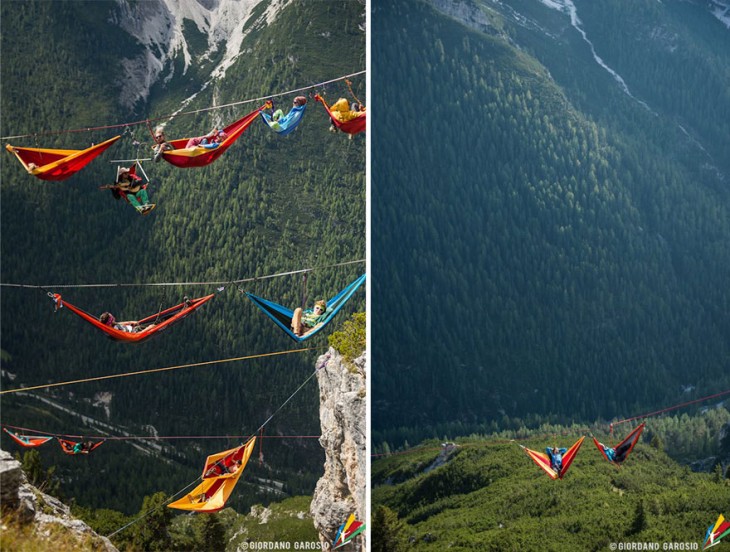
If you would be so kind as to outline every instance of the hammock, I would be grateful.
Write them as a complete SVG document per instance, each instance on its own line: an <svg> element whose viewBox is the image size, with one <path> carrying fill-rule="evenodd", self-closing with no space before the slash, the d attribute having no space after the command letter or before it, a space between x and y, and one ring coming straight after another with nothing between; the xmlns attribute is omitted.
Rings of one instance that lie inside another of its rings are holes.
<svg viewBox="0 0 730 552"><path fill-rule="evenodd" d="M64 453L69 455L88 454L103 444L106 440L96 441L76 442L59 438L57 438Z"/></svg>
<svg viewBox="0 0 730 552"><path fill-rule="evenodd" d="M263 111L260 112L261 117L270 129L282 136L285 136L294 131L302 119L306 108L306 104L300 106L292 107L288 114L275 121L274 122L271 115Z"/></svg>
<svg viewBox="0 0 730 552"><path fill-rule="evenodd" d="M559 475L552 467L550 457L545 453L532 450L520 445L520 446L526 453L538 466L544 470L549 477L554 480L559 478L561 479L564 477L573 461L585 437L581 437L562 457L562 469Z"/></svg>
<svg viewBox="0 0 730 552"><path fill-rule="evenodd" d="M31 448L40 446L44 444L54 437L48 436L37 436L21 435L17 433L12 432L5 428L3 429L15 442L24 447Z"/></svg>
<svg viewBox="0 0 730 552"><path fill-rule="evenodd" d="M168 505L169 508L210 513L217 512L223 508L242 474L254 448L256 437L252 437L248 442L241 446L212 455L207 458L203 472L201 483L187 495Z"/></svg>
<svg viewBox="0 0 730 552"><path fill-rule="evenodd" d="M606 460L617 466L624 462L638 441L646 423L643 423L638 426L622 441L614 447L615 455L613 460L610 459L606 452L607 446L602 444L593 436L593 440L594 443Z"/></svg>
<svg viewBox="0 0 730 552"><path fill-rule="evenodd" d="M166 329L173 324L179 321L214 297L214 294L195 299L189 300L140 320L136 323L141 330L129 332L103 324L98 317L93 316L63 300L59 294L52 294L52 297L58 308L66 307L71 311L106 334L111 339L124 342L141 342Z"/></svg>
<svg viewBox="0 0 730 552"><path fill-rule="evenodd" d="M167 141L174 149L163 151L162 156L165 160L175 166L182 168L202 167L211 163L223 154L242 134L253 122L264 108L270 107L271 103L267 102L264 106L258 108L223 129L227 136L216 148L211 149L201 146L186 148L189 138L185 138Z"/></svg>
<svg viewBox="0 0 730 552"><path fill-rule="evenodd" d="M327 316L325 320L302 336L298 336L292 331L291 326L293 311L281 305L267 300L250 293L246 292L246 294L262 312L270 318L290 337L299 343L312 337L318 333L328 324L365 280L367 275L363 274L332 298L327 301Z"/></svg>
<svg viewBox="0 0 730 552"><path fill-rule="evenodd" d="M9 144L6 145L6 150L14 154L23 165L28 173L40 179L50 181L58 181L66 179L82 169L121 137L117 136L106 141L83 150L68 150L15 147Z"/></svg>
<svg viewBox="0 0 730 552"><path fill-rule="evenodd" d="M353 135L365 130L366 126L366 111L360 112L358 115L351 119L346 121L341 121L335 116L326 102L319 94L315 94L315 100L319 101L323 105L330 117L334 125L343 132Z"/></svg>

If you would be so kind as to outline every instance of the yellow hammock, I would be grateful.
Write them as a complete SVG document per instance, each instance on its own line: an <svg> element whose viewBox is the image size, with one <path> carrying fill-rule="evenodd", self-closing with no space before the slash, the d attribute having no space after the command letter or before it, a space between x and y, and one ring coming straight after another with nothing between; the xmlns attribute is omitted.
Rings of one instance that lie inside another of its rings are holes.
<svg viewBox="0 0 730 552"><path fill-rule="evenodd" d="M169 508L210 513L216 512L224 508L227 501L238 481L252 453L257 438L253 437L244 445L208 456L203 472L202 481L196 488L182 498L168 505Z"/></svg>
<svg viewBox="0 0 730 552"><path fill-rule="evenodd" d="M82 169L121 137L117 136L106 141L83 150L70 150L17 147L7 144L6 149L17 157L28 173L40 179L51 181L58 181L66 179Z"/></svg>

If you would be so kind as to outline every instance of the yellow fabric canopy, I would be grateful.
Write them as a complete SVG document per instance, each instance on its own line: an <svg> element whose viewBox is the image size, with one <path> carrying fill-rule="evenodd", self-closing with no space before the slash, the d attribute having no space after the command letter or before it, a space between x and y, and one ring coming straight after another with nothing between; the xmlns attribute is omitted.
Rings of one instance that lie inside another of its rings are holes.
<svg viewBox="0 0 730 552"><path fill-rule="evenodd" d="M224 508L227 501L238 481L252 453L257 438L253 437L244 445L208 456L202 475L202 482L189 493L180 499L168 505L169 508L210 513L216 512Z"/></svg>

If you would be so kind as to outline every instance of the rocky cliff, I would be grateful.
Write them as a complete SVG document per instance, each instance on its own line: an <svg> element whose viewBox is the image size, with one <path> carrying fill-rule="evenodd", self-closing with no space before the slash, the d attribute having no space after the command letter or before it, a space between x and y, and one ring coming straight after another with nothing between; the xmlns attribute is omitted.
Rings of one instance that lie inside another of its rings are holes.
<svg viewBox="0 0 730 552"><path fill-rule="evenodd" d="M352 362L345 359L331 347L328 352L320 357L317 362L320 402L321 444L326 452L325 472L316 487L310 509L323 546L331 546L341 525L354 513L356 520L365 522L366 476L366 352ZM352 541L351 550L365 550L364 537L358 536Z"/></svg>
<svg viewBox="0 0 730 552"><path fill-rule="evenodd" d="M57 499L46 494L29 484L19 462L14 459L10 453L0 450L0 503L2 507L2 525L0 529L5 534L3 540L9 539L10 526L15 527L23 536L19 538L27 543L28 539L34 539L37 545L47 550L54 549L67 549L72 546L76 550L98 550L113 552L118 551L106 537L101 537L83 522L71 516L69 508ZM13 547L12 541L7 541L9 549Z"/></svg>

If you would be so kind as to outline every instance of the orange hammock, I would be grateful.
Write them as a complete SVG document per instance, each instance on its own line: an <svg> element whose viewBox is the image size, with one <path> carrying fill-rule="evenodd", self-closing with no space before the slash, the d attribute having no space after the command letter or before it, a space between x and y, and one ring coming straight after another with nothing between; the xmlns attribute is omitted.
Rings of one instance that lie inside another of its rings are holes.
<svg viewBox="0 0 730 552"><path fill-rule="evenodd" d="M196 299L189 300L137 321L135 328L140 328L135 331L127 331L102 323L98 318L63 300L60 294L52 294L52 298L58 308L66 307L72 312L104 333L113 340L125 342L141 342L179 321L214 297L215 293ZM125 323L121 322L117 324L124 327Z"/></svg>
<svg viewBox="0 0 730 552"><path fill-rule="evenodd" d="M326 102L319 94L315 94L315 100L319 101L325 108L335 126L343 132L353 135L365 130L366 126L366 118L367 112L363 111L346 121L342 121L335 115Z"/></svg>
<svg viewBox="0 0 730 552"><path fill-rule="evenodd" d="M519 445L525 452L538 466L544 470L546 474L554 480L559 478L562 479L567 472L583 442L585 437L581 437L578 441L566 451L562 458L562 468L559 474L552 466L551 458L546 453L534 451L523 446Z"/></svg>
<svg viewBox="0 0 730 552"><path fill-rule="evenodd" d="M206 461L202 477L202 482L188 494L182 498L168 505L169 508L210 513L216 512L224 508L227 501L242 474L254 448L256 437L252 437L246 444L209 456Z"/></svg>
<svg viewBox="0 0 730 552"><path fill-rule="evenodd" d="M50 181L59 181L68 178L83 168L120 138L122 136L116 136L106 141L83 150L69 150L34 148L15 147L9 144L6 145L6 150L14 154L23 165L28 173L40 179Z"/></svg>
<svg viewBox="0 0 730 552"><path fill-rule="evenodd" d="M165 160L175 166L182 168L202 167L211 163L223 154L258 117L261 111L270 107L272 103L268 102L222 130L228 135L217 147L211 149L200 146L186 148L189 138L176 139L167 142L174 149L163 151L162 156Z"/></svg>
<svg viewBox="0 0 730 552"><path fill-rule="evenodd" d="M40 446L44 444L54 437L49 436L21 435L17 433L12 432L5 428L2 429L18 444L22 446L27 448Z"/></svg>
<svg viewBox="0 0 730 552"><path fill-rule="evenodd" d="M96 441L86 441L76 442L59 438L57 438L64 453L69 455L88 454L103 444L106 440Z"/></svg>

